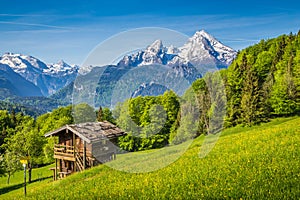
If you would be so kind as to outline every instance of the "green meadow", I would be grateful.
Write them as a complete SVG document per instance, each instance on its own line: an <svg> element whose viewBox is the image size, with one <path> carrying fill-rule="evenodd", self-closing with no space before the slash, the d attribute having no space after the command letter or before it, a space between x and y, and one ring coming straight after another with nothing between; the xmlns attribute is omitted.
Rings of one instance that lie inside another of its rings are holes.
<svg viewBox="0 0 300 200"><path fill-rule="evenodd" d="M54 166L48 166L33 170L33 183L27 185L27 199L300 199L300 117L274 119L270 122L249 128L240 126L224 130L220 136L211 152L203 158L198 157L200 152L203 141L210 139L203 136L195 139L191 144L186 143L176 146L170 146L160 150L154 150L118 155L117 160L93 168L58 181L52 182L52 172L48 169ZM22 187L23 179L23 171L13 174L10 185L6 184L6 177L0 177L0 199L24 199L24 192Z"/></svg>

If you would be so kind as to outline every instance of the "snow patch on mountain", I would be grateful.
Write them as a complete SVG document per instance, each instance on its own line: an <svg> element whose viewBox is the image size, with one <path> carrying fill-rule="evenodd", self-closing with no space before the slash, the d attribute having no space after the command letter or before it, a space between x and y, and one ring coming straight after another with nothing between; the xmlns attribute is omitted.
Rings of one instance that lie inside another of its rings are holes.
<svg viewBox="0 0 300 200"><path fill-rule="evenodd" d="M30 69L37 72L41 72L45 69L47 69L47 67L44 63L37 59L31 56L24 55L20 54L6 53L4 55L0 57L0 63L9 65L16 73L25 73L26 69L31 68L33 69Z"/></svg>
<svg viewBox="0 0 300 200"><path fill-rule="evenodd" d="M185 60L192 63L194 65L199 65L202 63L206 64L207 63L215 63L217 67L219 66L224 67L230 65L233 60L236 56L237 52L229 47L224 45L212 36L203 30L196 32L183 46L178 49L180 49L179 56Z"/></svg>
<svg viewBox="0 0 300 200"><path fill-rule="evenodd" d="M48 68L44 70L44 73L55 76L64 76L72 74L77 73L79 69L79 66L77 65L69 65L62 60L61 59L58 63L52 64L48 64L47 66Z"/></svg>

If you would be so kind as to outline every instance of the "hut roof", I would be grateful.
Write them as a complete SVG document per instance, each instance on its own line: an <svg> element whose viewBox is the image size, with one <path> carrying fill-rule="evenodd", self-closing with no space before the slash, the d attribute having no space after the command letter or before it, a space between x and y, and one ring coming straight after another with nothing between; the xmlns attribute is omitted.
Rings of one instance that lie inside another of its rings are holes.
<svg viewBox="0 0 300 200"><path fill-rule="evenodd" d="M118 137L126 134L125 132L116 126L107 121L103 121L105 122L89 122L77 124L70 125L66 125L56 130L47 133L43 136L48 137L53 135L57 135L63 132L70 131L84 140L88 143L92 143L99 140L104 139L110 139Z"/></svg>

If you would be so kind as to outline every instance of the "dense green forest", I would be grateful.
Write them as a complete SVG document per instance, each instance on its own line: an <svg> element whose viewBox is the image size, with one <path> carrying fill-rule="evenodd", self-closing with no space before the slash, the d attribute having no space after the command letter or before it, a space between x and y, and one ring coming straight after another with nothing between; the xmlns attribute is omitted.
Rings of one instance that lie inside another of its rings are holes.
<svg viewBox="0 0 300 200"><path fill-rule="evenodd" d="M53 162L52 148L55 138L45 139L43 134L67 124L78 123L88 121L100 121L107 120L118 125L129 134L119 138L119 146L125 151L136 151L163 147L167 145L178 144L203 134L214 134L225 128L238 125L247 126L252 126L276 117L296 115L300 113L300 32L297 34L283 35L275 39L263 40L259 43L241 51L233 63L227 68L220 71L207 73L204 77L195 81L183 96L179 97L172 91L167 91L162 95L155 97L148 96L144 97L139 96L118 104L112 112L107 108L100 108L97 112L85 103L74 106L61 107L52 111L34 118L25 113L19 112L24 110L13 109L7 107L0 111L0 143L1 147L0 168L0 174L7 174L9 178L20 166L17 161L21 156L28 155L32 158L28 169L36 165L42 165Z"/></svg>
<svg viewBox="0 0 300 200"><path fill-rule="evenodd" d="M271 117L286 116L297 114L300 112L300 30L297 35L283 35L275 39L265 40L240 52L238 56L228 69L222 72L226 86L227 101L228 101L226 123L227 126L233 126L239 124L252 125L267 120Z"/></svg>
<svg viewBox="0 0 300 200"><path fill-rule="evenodd" d="M10 112L13 110L15 111L13 112L21 112L26 115L34 116L35 117L43 113L40 112L36 110L38 109L33 108L30 108L25 106L21 104L15 103L13 103L9 101L1 101L0 99L0 110L6 110Z"/></svg>

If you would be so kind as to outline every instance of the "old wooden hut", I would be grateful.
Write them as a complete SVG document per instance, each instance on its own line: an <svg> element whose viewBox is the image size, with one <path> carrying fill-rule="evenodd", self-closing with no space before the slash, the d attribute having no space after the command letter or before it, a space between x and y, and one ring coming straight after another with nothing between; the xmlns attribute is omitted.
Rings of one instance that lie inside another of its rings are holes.
<svg viewBox="0 0 300 200"><path fill-rule="evenodd" d="M45 133L45 137L56 136L58 137L58 144L55 144L54 149L54 156L56 165L54 169L54 179L56 179L58 173L62 177L74 172L83 170L89 168L98 164L106 162L116 158L116 154L117 148L116 143L117 137L121 136L125 134L121 129L107 121L102 122L90 122L78 124L70 125L66 125L60 128L46 134Z"/></svg>

